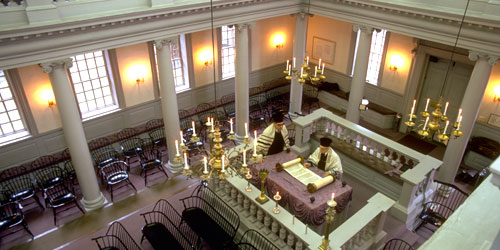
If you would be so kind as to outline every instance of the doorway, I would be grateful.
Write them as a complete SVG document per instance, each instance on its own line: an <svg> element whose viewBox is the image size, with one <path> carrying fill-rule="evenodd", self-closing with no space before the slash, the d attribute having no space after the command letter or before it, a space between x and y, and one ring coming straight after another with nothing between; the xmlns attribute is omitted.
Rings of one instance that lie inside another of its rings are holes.
<svg viewBox="0 0 500 250"><path fill-rule="evenodd" d="M425 109L427 98L430 98L431 101L429 105L428 111L434 110L434 106L439 100L440 96L442 96L442 104L441 112L444 112L445 103L449 101L449 105L446 114L451 123L456 121L459 109L473 69L472 65L467 64L454 61L450 67L447 80L445 84L446 72L448 68L450 60L438 58L434 56L429 56L428 61L427 69L425 73L422 88L417 103L417 110L421 112Z"/></svg>

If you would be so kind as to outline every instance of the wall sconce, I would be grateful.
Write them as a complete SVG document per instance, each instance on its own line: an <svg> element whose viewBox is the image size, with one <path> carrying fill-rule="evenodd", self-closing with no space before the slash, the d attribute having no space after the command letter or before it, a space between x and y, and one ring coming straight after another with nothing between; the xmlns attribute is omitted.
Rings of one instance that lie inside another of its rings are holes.
<svg viewBox="0 0 500 250"><path fill-rule="evenodd" d="M500 101L500 86L497 86L494 91L494 95L493 102L495 102Z"/></svg>
<svg viewBox="0 0 500 250"><path fill-rule="evenodd" d="M138 84L142 83L140 82L144 83L144 77L142 76L137 76L136 81L137 85Z"/></svg>
<svg viewBox="0 0 500 250"><path fill-rule="evenodd" d="M364 97L361 101L361 104L359 106L360 111L364 111L368 110L369 99L368 101L368 99L364 99Z"/></svg>
<svg viewBox="0 0 500 250"><path fill-rule="evenodd" d="M274 46L278 49L280 49L284 47L284 43L285 39L283 34L275 34L273 37L273 46Z"/></svg>
<svg viewBox="0 0 500 250"><path fill-rule="evenodd" d="M213 56L212 55L212 50L211 52L210 48L209 48L202 50L199 54L199 60L204 66L208 66L212 64L212 60Z"/></svg>
<svg viewBox="0 0 500 250"><path fill-rule="evenodd" d="M48 106L49 108L53 108L55 105L55 101L53 100L48 100Z"/></svg>
<svg viewBox="0 0 500 250"><path fill-rule="evenodd" d="M398 54L395 54L390 58L389 63L389 69L392 71L396 71L401 67L404 65L404 60L402 56Z"/></svg>

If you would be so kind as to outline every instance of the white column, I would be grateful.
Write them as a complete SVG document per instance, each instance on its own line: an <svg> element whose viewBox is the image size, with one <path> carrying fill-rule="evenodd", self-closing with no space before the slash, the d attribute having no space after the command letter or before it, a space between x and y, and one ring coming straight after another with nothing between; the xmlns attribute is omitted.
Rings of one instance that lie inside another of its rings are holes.
<svg viewBox="0 0 500 250"><path fill-rule="evenodd" d="M157 52L157 61L159 74L160 90L161 106L164 123L166 142L168 150L169 160L167 167L171 172L176 173L182 171L182 162L176 163L175 160L176 153L175 140L180 141L180 126L177 101L171 56L170 43L177 43L177 37L172 37L154 41Z"/></svg>
<svg viewBox="0 0 500 250"><path fill-rule="evenodd" d="M296 68L300 73L300 67L304 64L307 29L308 19L308 14L304 13L298 13L296 16L296 20L294 38L293 45L294 43L293 51L293 55L296 59ZM291 81L290 94L290 100L289 113L293 116L296 112L301 114L302 98L302 85L294 77ZM293 59L292 61L289 63L293 63Z"/></svg>
<svg viewBox="0 0 500 250"><path fill-rule="evenodd" d="M249 57L250 59L249 50L249 30L253 24L245 23L236 25L236 29L235 40L236 44L235 67L235 98L236 132L238 139L242 139L245 135L244 123L249 123Z"/></svg>
<svg viewBox="0 0 500 250"><path fill-rule="evenodd" d="M350 121L355 123L359 123L360 112L359 107L364 94L364 86L366 81L366 77L369 59L371 42L373 30L374 29L370 27L357 25L353 25L354 31L360 32L356 56L355 61L355 66L351 84L350 92L347 110L346 119Z"/></svg>
<svg viewBox="0 0 500 250"><path fill-rule="evenodd" d="M71 155L72 164L73 163L83 197L81 202L86 210L89 211L99 208L105 205L107 201L101 192L98 184L91 156L86 139L74 94L67 73L66 69L72 67L72 58L40 64L44 72L48 73L52 84L57 106L60 114L65 140Z"/></svg>
<svg viewBox="0 0 500 250"><path fill-rule="evenodd" d="M453 183L456 174L464 153L466 147L471 135L480 107L490 76L493 65L497 62L498 58L489 56L478 52L469 52L469 59L476 61L474 68L469 81L460 107L462 110L462 115L463 117L461 130L464 134L460 137L455 139L451 136L443 158L443 164L439 170L437 179L444 182Z"/></svg>

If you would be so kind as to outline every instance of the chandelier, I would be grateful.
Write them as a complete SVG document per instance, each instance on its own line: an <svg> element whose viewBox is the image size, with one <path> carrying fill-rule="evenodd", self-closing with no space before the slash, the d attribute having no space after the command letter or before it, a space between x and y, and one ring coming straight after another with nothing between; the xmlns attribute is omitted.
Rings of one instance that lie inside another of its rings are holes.
<svg viewBox="0 0 500 250"><path fill-rule="evenodd" d="M424 138L429 138L432 140L437 133L437 137L440 142L446 142L452 134L456 138L460 137L464 133L460 131L462 119L462 109L459 109L456 121L450 125L450 122L446 114L448 108L449 102L445 103L444 111L441 112L443 98L442 94L447 81L450 70L460 34L464 21L470 0L468 0L464 11L455 42L447 69L443 85L440 91L440 97L438 102L432 102L428 97L426 101L425 110L420 113L421 118L418 119L415 110L416 101L414 98L412 107L409 115L409 119L405 121L405 125L411 128L417 127L417 133ZM428 112L429 105L435 110Z"/></svg>
<svg viewBox="0 0 500 250"><path fill-rule="evenodd" d="M199 151L204 155L202 161L202 173L200 177L203 181L209 181L213 179L223 180L228 177L228 169L234 169L233 173L238 173L242 175L246 175L251 177L247 162L247 152L251 144L253 144L253 154L249 160L255 164L263 157L257 153L256 149L257 143L257 130L254 131L254 140L250 141L248 134L248 124L245 122L245 136L243 141L244 146L240 147L236 146L227 150L222 143L223 139L221 128L221 123L208 116L206 124L207 139L209 140L209 150L206 150L203 146L199 147ZM175 141L176 151L176 155L174 159L175 163L184 165L183 169L181 173L189 178L193 173L189 164L187 153L188 147L182 140L179 147L178 140ZM196 143L200 141L200 137L196 133L194 120L192 123L192 134L190 140L191 143ZM226 137L229 140L237 140L233 129L233 120L230 118L230 131ZM184 132L180 131L181 140ZM238 157L241 152L242 156ZM239 171L235 170L239 167Z"/></svg>
<svg viewBox="0 0 500 250"><path fill-rule="evenodd" d="M302 84L308 81L314 84L318 83L322 80L326 78L324 71L325 63L321 64L321 57L317 66L314 66L313 71L311 66L309 66L309 56L307 56L300 68L300 69L296 68L296 57L293 57L292 64L290 64L290 60L287 60L286 69L283 71L286 76L284 77L288 80L296 79L300 83Z"/></svg>

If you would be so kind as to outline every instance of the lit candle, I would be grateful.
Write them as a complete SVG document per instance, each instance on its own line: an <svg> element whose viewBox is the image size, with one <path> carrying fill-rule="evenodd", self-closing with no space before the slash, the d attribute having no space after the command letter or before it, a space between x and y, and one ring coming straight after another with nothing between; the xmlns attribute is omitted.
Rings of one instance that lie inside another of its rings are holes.
<svg viewBox="0 0 500 250"><path fill-rule="evenodd" d="M309 63L309 56L307 56L306 59L306 65L310 64Z"/></svg>
<svg viewBox="0 0 500 250"><path fill-rule="evenodd" d="M426 127L429 120L429 117L427 117L424 125L423 130L426 130Z"/></svg>
<svg viewBox="0 0 500 250"><path fill-rule="evenodd" d="M214 131L214 118L211 118L211 131Z"/></svg>
<svg viewBox="0 0 500 250"><path fill-rule="evenodd" d="M187 158L187 154L188 153L184 152L184 169L189 169Z"/></svg>
<svg viewBox="0 0 500 250"><path fill-rule="evenodd" d="M331 199L333 202L334 198L334 193L332 193Z"/></svg>
<svg viewBox="0 0 500 250"><path fill-rule="evenodd" d="M279 191L277 191L276 196L279 196Z"/></svg>
<svg viewBox="0 0 500 250"><path fill-rule="evenodd" d="M288 73L289 76L291 76L291 74L292 70L290 69Z"/></svg>
<svg viewBox="0 0 500 250"><path fill-rule="evenodd" d="M447 115L446 114L449 103L450 102L446 102L444 112L443 111L443 116Z"/></svg>
<svg viewBox="0 0 500 250"><path fill-rule="evenodd" d="M287 60L286 66L286 70L289 70L289 60Z"/></svg>
<svg viewBox="0 0 500 250"><path fill-rule="evenodd" d="M302 79L303 71L303 67L301 67L301 71L300 76Z"/></svg>
<svg viewBox="0 0 500 250"><path fill-rule="evenodd" d="M184 144L183 140L184 142L183 137L183 132L181 129L180 134L180 138L181 142L180 145L183 146Z"/></svg>
<svg viewBox="0 0 500 250"><path fill-rule="evenodd" d="M193 135L197 136L196 135L195 128L195 123L196 122L192 121Z"/></svg>
<svg viewBox="0 0 500 250"><path fill-rule="evenodd" d="M254 138L257 139L257 132L258 131L254 130Z"/></svg>
<svg viewBox="0 0 500 250"><path fill-rule="evenodd" d="M447 120L446 123L445 128L443 134L446 134L447 129L449 124L449 120Z"/></svg>
<svg viewBox="0 0 500 250"><path fill-rule="evenodd" d="M325 63L322 64L322 69L321 74L324 75L324 73Z"/></svg>
<svg viewBox="0 0 500 250"><path fill-rule="evenodd" d="M425 105L425 110L423 111L427 112L429 103L430 102L430 98L427 98L426 107Z"/></svg>
<svg viewBox="0 0 500 250"><path fill-rule="evenodd" d="M226 171L225 170L225 155L222 155L222 172Z"/></svg>
<svg viewBox="0 0 500 250"><path fill-rule="evenodd" d="M462 109L459 109L458 116L457 117L457 121L455 122L459 122L459 118L461 117Z"/></svg>
<svg viewBox="0 0 500 250"><path fill-rule="evenodd" d="M257 143L257 139L254 139L254 146L253 155L256 156L257 154L256 153Z"/></svg>
<svg viewBox="0 0 500 250"><path fill-rule="evenodd" d="M230 133L233 133L233 121L231 117L230 122Z"/></svg>
<svg viewBox="0 0 500 250"><path fill-rule="evenodd" d="M320 57L318 65L319 66L321 67L321 61L322 59Z"/></svg>
<svg viewBox="0 0 500 250"><path fill-rule="evenodd" d="M246 150L243 150L243 164L246 165Z"/></svg>
<svg viewBox="0 0 500 250"><path fill-rule="evenodd" d="M461 125L462 118L461 114L458 121L458 124L457 129L459 129Z"/></svg>
<svg viewBox="0 0 500 250"><path fill-rule="evenodd" d="M210 123L211 119L208 115L207 119L207 123L209 127L210 125Z"/></svg>
<svg viewBox="0 0 500 250"><path fill-rule="evenodd" d="M206 156L203 157L204 165L204 173L208 173L207 164L207 160Z"/></svg>
<svg viewBox="0 0 500 250"><path fill-rule="evenodd" d="M413 115L416 102L416 99L414 99L412 108L411 109L410 119L408 120L412 121L412 119Z"/></svg>
<svg viewBox="0 0 500 250"><path fill-rule="evenodd" d="M245 121L244 125L245 131L245 138L248 138L248 125Z"/></svg>
<svg viewBox="0 0 500 250"><path fill-rule="evenodd" d="M289 71L289 66L291 66L287 63L286 67L286 71Z"/></svg>
<svg viewBox="0 0 500 250"><path fill-rule="evenodd" d="M297 67L296 66L296 57L293 57L293 68Z"/></svg>
<svg viewBox="0 0 500 250"><path fill-rule="evenodd" d="M315 66L314 77L317 77L317 66Z"/></svg>
<svg viewBox="0 0 500 250"><path fill-rule="evenodd" d="M177 155L181 155L179 153L178 140L175 140L176 154Z"/></svg>

